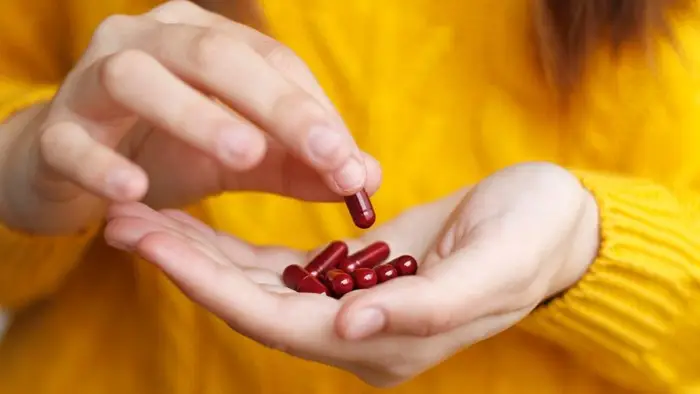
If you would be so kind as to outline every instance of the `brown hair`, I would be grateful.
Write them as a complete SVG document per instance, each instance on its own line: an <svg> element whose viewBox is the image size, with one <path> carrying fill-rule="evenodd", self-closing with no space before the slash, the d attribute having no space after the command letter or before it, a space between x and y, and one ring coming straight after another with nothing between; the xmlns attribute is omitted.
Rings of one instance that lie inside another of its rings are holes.
<svg viewBox="0 0 700 394"><path fill-rule="evenodd" d="M545 78L560 90L565 97L580 83L586 60L591 51L602 45L608 45L616 53L624 44L636 45L645 50L650 50L649 44L660 35L673 41L673 34L669 21L670 13L689 10L694 0L535 0L535 30L538 43L540 61Z"/></svg>

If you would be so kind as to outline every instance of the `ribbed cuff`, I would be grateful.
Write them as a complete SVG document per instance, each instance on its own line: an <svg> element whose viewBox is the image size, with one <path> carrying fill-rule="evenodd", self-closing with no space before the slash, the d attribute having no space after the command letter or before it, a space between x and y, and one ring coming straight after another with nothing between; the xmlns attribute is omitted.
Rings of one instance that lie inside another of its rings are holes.
<svg viewBox="0 0 700 394"><path fill-rule="evenodd" d="M584 276L575 286L536 310L523 323L524 328L538 335L555 341L582 356L606 354L624 362L622 366L652 374L665 381L673 379L672 367L653 360L660 346L667 347L674 339L674 332L687 313L689 299L697 297L699 276L700 236L697 226L697 218L688 217L696 213L665 188L648 181L586 172L575 172L583 184L594 196L598 204L600 216L601 244L598 257ZM679 343L677 354L682 353L683 345ZM593 363L605 361L600 359Z"/></svg>

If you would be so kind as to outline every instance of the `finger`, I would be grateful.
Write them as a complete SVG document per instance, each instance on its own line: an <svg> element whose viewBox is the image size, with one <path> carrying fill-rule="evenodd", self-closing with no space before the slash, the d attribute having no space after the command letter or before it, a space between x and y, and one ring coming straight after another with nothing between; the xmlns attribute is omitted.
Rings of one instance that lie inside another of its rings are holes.
<svg viewBox="0 0 700 394"><path fill-rule="evenodd" d="M304 253L288 248L273 246L256 247L232 235L222 232L217 232L216 238L213 242L223 255L232 260L235 260L240 267L256 267L261 268L281 274L286 267L293 264L303 264L304 260Z"/></svg>
<svg viewBox="0 0 700 394"><path fill-rule="evenodd" d="M283 285L281 286L278 284L260 284L261 288L266 291L270 293L282 295L292 295L296 293L296 291L289 288Z"/></svg>
<svg viewBox="0 0 700 394"><path fill-rule="evenodd" d="M156 211L142 203L128 203L124 204L114 204L109 207L106 216L108 224L105 230L106 237L113 242L132 247L148 234L158 231L171 231L182 233L182 239L200 239L211 244L226 258L237 263L241 267L250 267L265 268L268 272L272 271L280 273L289 265L298 264L304 261L303 253L292 249L273 246L257 247L227 233L216 231L206 224L181 210L167 209Z"/></svg>
<svg viewBox="0 0 700 394"><path fill-rule="evenodd" d="M47 125L39 140L40 160L40 177L55 171L88 191L115 201L133 201L141 199L146 193L148 186L148 177L142 169L108 147L96 141L80 123L64 121Z"/></svg>
<svg viewBox="0 0 700 394"><path fill-rule="evenodd" d="M134 115L138 115L171 132L184 141L219 158L221 162L235 169L244 170L255 165L264 156L265 140L257 129L241 118L232 116L231 113L188 86L147 55L132 51L109 57L87 68L64 97L58 100L47 120L47 124L39 143L44 170L49 169L57 172L92 192L115 201L133 201L143 198L148 188L147 176L144 171L113 150L133 124ZM222 143L222 139L232 143Z"/></svg>
<svg viewBox="0 0 700 394"><path fill-rule="evenodd" d="M330 189L317 172L304 163L293 157L280 146L270 147L264 160L252 170L242 173L229 173L224 176L224 188L228 190L255 191L262 191L309 201L340 201L341 197L337 193ZM362 154L363 160L367 169L366 191L372 196L377 191L381 182L381 171L378 161L366 154Z"/></svg>
<svg viewBox="0 0 700 394"><path fill-rule="evenodd" d="M109 208L106 215L107 223L104 232L105 240L111 245L119 249L128 250L133 250L142 239L149 234L156 232L168 232L183 240L190 240L196 238L200 232L192 227L185 224L156 211L142 203L127 203L125 204L112 204ZM190 230L186 231L189 226Z"/></svg>
<svg viewBox="0 0 700 394"><path fill-rule="evenodd" d="M283 45L276 40L244 24L236 23L221 15L207 10L189 1L172 1L150 10L146 15L162 23L195 25L195 26L215 28L228 33L247 43L257 52L274 68L290 81L294 83L311 95L322 105L330 111L335 112L333 105L306 64L287 47Z"/></svg>
<svg viewBox="0 0 700 394"><path fill-rule="evenodd" d="M386 224L363 234L359 241L359 245L354 250L378 241L386 242L390 246L391 252L390 258L406 255L414 256L419 262L424 261L436 239L443 230L450 217L454 212L456 207L467 192L469 188L464 189L428 204L422 205L406 211ZM416 236L415 224L420 222L420 236Z"/></svg>
<svg viewBox="0 0 700 394"><path fill-rule="evenodd" d="M317 338L333 334L328 322L332 322L332 317L337 311L336 301L324 296L305 294L291 294L284 296L269 293L246 277L245 273L235 267L222 267L216 264L200 251L165 233L156 233L148 236L139 243L137 250L145 259L154 263L189 297L222 318L234 329L244 335L273 348L288 351L318 347Z"/></svg>
<svg viewBox="0 0 700 394"><path fill-rule="evenodd" d="M156 211L142 204L125 204L124 206L111 208L108 217L108 223L105 229L105 238L110 245L123 250L133 250L140 241L149 234L157 232L166 232L197 248L221 265L226 265L226 258L213 246L216 242L216 233L209 227L201 223L192 226L193 217L184 222L183 218L176 220L171 217ZM185 217L189 215L182 213Z"/></svg>
<svg viewBox="0 0 700 394"><path fill-rule="evenodd" d="M276 272L270 270L253 266L246 268L242 268L242 272L252 281L260 285L264 285L268 286L268 288L276 286L284 289L291 290L284 285L281 280L280 275Z"/></svg>
<svg viewBox="0 0 700 394"><path fill-rule="evenodd" d="M247 45L254 51L270 66L271 70L277 71L289 84L280 81L279 85L293 89L298 88L309 95L324 109L332 124L340 127L340 136L344 137L344 143L350 142L351 150L335 151L328 146L329 156L316 157L316 166L313 157L306 156L307 160L316 170L335 169L335 171L325 171L324 179L335 193L339 192L338 187L345 188L345 194L356 191L358 187L348 186L351 179L359 174L358 162L362 164L359 151L343 126L340 117L331 102L306 64L287 47L250 27L233 22L222 16L208 11L192 3L177 1L155 8L146 15L165 23L189 24L223 32L231 37L235 37ZM297 152L297 157L305 158L303 149L295 149L297 137L293 135L288 139L276 132L278 128L273 125L270 131L286 146ZM366 177L379 177L379 173L374 173L375 168L365 168ZM228 97L228 101L238 110L235 98ZM352 154L344 165L337 164L346 159L346 154ZM336 159L336 164L324 164L324 162ZM283 134L285 124L280 123ZM331 166L326 169L324 165ZM224 98L227 97L224 90Z"/></svg>
<svg viewBox="0 0 700 394"><path fill-rule="evenodd" d="M224 268L214 262L206 255L168 233L161 232L150 234L139 241L136 250L147 260L157 265L167 275L192 299L222 314L233 315L248 314L251 308L243 302L247 300L255 300L254 306L260 307L264 314L276 308L276 300L263 292L253 283L244 276L242 271L233 266ZM233 286L234 292L227 290Z"/></svg>
<svg viewBox="0 0 700 394"><path fill-rule="evenodd" d="M258 261L257 266L261 267L274 272L281 278L281 275L285 268L290 265L297 264L305 265L307 263L306 254L300 251L284 247L274 246L266 246L264 247L259 247L255 249L257 260Z"/></svg>
<svg viewBox="0 0 700 394"><path fill-rule="evenodd" d="M266 147L266 140L259 130L249 122L221 106L191 87L146 53L138 51L125 51L111 57L104 61L102 67L102 82L110 95L121 105L159 128L171 133L177 138L198 149L209 154L231 169L240 171L249 169L257 165L264 155Z"/></svg>
<svg viewBox="0 0 700 394"><path fill-rule="evenodd" d="M116 201L133 201L142 198L148 187L148 182L145 172L122 156L113 151L128 130L134 126L138 118L112 98L101 82L100 70L104 61L98 61L87 67L78 66L69 74L51 105L39 142L40 158L40 168L37 179L52 179L56 172L71 182L64 182L69 190L72 182L100 196Z"/></svg>
<svg viewBox="0 0 700 394"><path fill-rule="evenodd" d="M170 209L167 209L159 211L164 215L169 218L174 220L186 226L192 227L195 230L206 236L209 239L214 239L216 236L216 231L208 225L185 212L180 210Z"/></svg>
<svg viewBox="0 0 700 394"><path fill-rule="evenodd" d="M127 251L133 251L138 243L145 237L150 234L158 232L167 232L185 242L188 238L179 233L177 230L162 223L141 218L129 217L117 218L109 220L104 230L104 236L107 243L115 248Z"/></svg>
<svg viewBox="0 0 700 394"><path fill-rule="evenodd" d="M338 317L337 328L341 336L351 339L360 339L382 332L422 336L432 336L447 332L481 317L508 312L513 309L530 306L531 301L538 298L531 294L522 293L523 288L533 292L540 291L538 286L528 287L533 277L528 268L529 264L522 264L525 270L518 272L519 261L525 258L508 252L509 248L504 248L486 236L480 237L475 234L475 238L457 252L426 269L419 269L418 276L400 278L370 290L349 302ZM510 241L504 238L505 245Z"/></svg>
<svg viewBox="0 0 700 394"><path fill-rule="evenodd" d="M108 221L115 218L128 217L149 219L157 222L160 218L157 212L143 203L133 202L128 203L119 203L111 204L108 208L105 216Z"/></svg>
<svg viewBox="0 0 700 394"><path fill-rule="evenodd" d="M366 171L359 155L359 150L345 126L329 111L312 96L289 81L270 65L252 48L245 42L217 29L191 27L186 25L163 25L159 34L164 38L158 41L158 48L145 48L149 52L155 53L158 60L182 78L199 88L218 97L248 119L258 125L296 156L329 179L329 187L337 193L350 194L362 189L366 180Z"/></svg>

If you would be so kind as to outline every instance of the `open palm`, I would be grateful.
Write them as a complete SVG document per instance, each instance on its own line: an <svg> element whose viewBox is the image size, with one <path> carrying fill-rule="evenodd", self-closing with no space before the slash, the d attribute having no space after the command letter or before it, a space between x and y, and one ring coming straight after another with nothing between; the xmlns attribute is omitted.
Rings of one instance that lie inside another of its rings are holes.
<svg viewBox="0 0 700 394"><path fill-rule="evenodd" d="M347 241L352 251L381 239L389 244L393 255L411 254L421 263L416 276L401 277L367 290L355 291L338 300L315 294L299 294L284 287L279 274L290 264L306 264L314 253L271 247L255 247L213 229L178 211L156 211L139 204L119 205L111 210L105 236L111 244L122 249L133 250L162 269L189 297L220 317L235 330L265 345L305 358L348 370L367 382L380 386L392 385L415 376L463 348L511 327L531 312L542 300L571 286L586 270L597 251L597 209L594 201L577 180L565 170L551 164L533 163L504 169L474 186L432 203L417 207L367 233L361 239Z"/></svg>
<svg viewBox="0 0 700 394"><path fill-rule="evenodd" d="M359 341L349 341L338 335L338 316L345 305L366 290L356 291L338 300L322 295L297 293L285 287L280 278L281 272L290 264L305 264L316 252L297 251L280 247L256 247L226 234L217 232L205 224L180 211L172 210L155 211L139 202L112 206L108 214L108 225L104 233L108 242L118 248L135 252L156 265L193 300L223 319L236 331L262 344L296 356L344 369L373 385L382 386L394 385L438 362L459 349L459 345L447 334L427 338L407 336L383 335ZM423 225L421 235L414 234L415 222L425 221L424 216L446 216L450 211L442 204L411 211L388 224L373 231L361 239L348 241L350 248L356 250L378 239L387 241L393 250L392 254L411 254L417 257L424 255L441 228L441 220L434 221L435 226Z"/></svg>

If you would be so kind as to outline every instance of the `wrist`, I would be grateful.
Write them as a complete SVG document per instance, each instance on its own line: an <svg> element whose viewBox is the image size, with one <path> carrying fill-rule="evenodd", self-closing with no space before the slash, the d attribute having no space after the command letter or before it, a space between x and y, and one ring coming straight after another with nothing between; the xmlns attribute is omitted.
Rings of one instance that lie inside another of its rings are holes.
<svg viewBox="0 0 700 394"><path fill-rule="evenodd" d="M578 282L585 274L598 255L600 244L599 208L594 196L586 189L581 187L582 199L578 223L576 227L569 236L571 241L571 246L561 262L561 267L559 273L553 282L549 293L548 298L559 294L566 291Z"/></svg>

